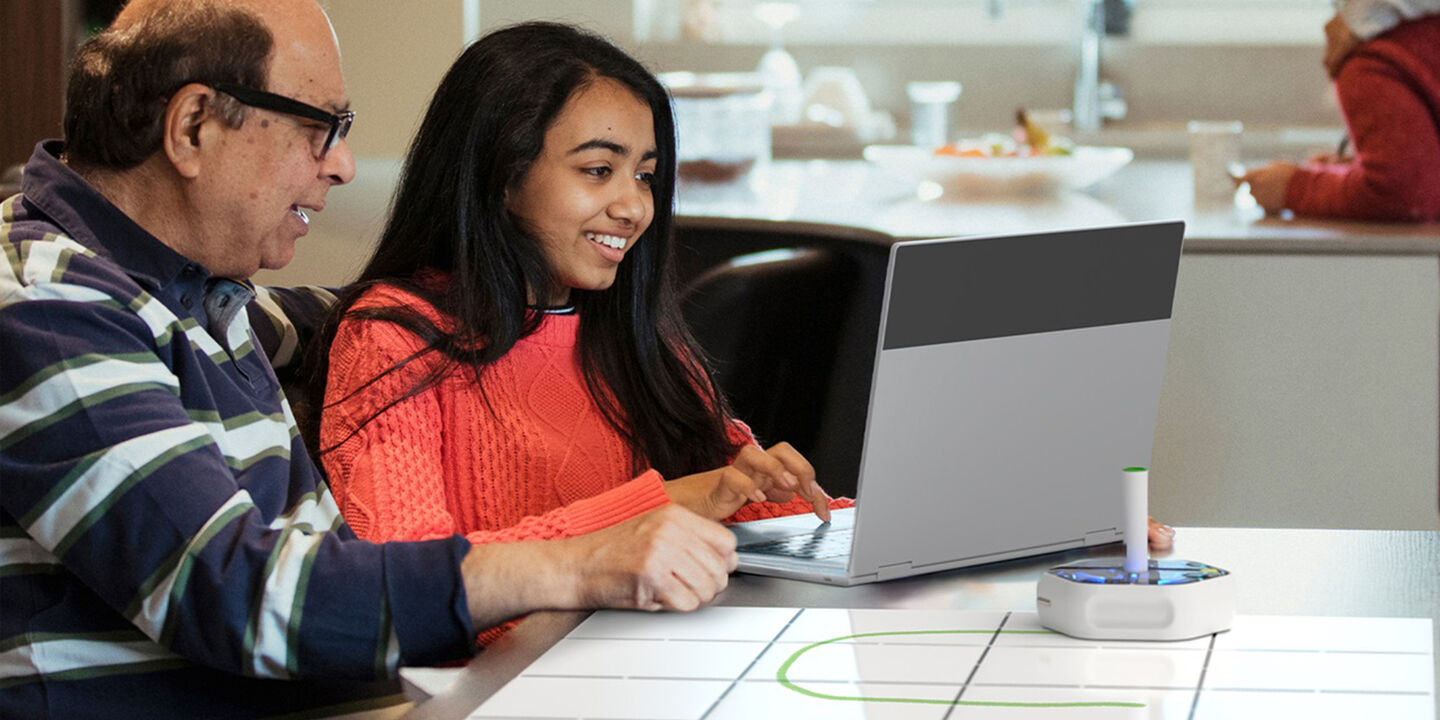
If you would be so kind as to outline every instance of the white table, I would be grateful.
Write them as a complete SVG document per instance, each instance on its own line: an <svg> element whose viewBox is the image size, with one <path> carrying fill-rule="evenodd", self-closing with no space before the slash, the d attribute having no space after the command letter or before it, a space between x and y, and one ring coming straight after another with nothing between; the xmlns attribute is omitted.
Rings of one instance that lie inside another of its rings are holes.
<svg viewBox="0 0 1440 720"><path fill-rule="evenodd" d="M1171 557L1200 560L1234 572L1237 585L1237 613L1247 615L1295 615L1430 618L1440 648L1440 532L1218 528L1180 528ZM946 608L984 610L1034 610L1035 581L1047 567L1079 558L1123 553L1117 544L877 584L843 588L752 575L734 575L719 605L857 608ZM536 613L468 664L462 677L447 692L419 704L407 717L417 720L461 719L588 616L588 612Z"/></svg>

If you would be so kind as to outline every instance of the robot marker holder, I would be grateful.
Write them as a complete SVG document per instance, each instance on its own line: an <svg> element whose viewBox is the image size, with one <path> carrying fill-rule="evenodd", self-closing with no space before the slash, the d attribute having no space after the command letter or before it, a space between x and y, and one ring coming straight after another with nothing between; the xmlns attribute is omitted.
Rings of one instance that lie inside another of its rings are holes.
<svg viewBox="0 0 1440 720"><path fill-rule="evenodd" d="M1075 562L1046 570L1037 585L1037 610L1042 626L1078 638L1105 640L1183 640L1230 629L1234 613L1234 577L1223 569L1187 560L1149 560L1148 555L1148 471L1144 468L1126 468L1123 475L1125 507L1124 530L1126 549L1125 558L1105 558Z"/></svg>

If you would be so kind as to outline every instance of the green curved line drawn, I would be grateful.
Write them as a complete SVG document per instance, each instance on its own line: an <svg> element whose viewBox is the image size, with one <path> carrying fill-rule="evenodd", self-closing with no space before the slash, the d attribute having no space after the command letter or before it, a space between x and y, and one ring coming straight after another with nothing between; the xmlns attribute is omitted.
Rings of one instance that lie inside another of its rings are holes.
<svg viewBox="0 0 1440 720"><path fill-rule="evenodd" d="M995 630L943 630L939 631L906 631L863 633L838 637L811 644L793 653L776 671L776 680L786 688L809 697L828 700L972 706L1044 708L1085 707L1121 707L1134 708L1145 707L1145 703L1123 702L1019 702L940 700L935 699L871 697L835 695L815 691L799 686L788 678L788 670L804 653L822 646L851 639L887 636L927 635L944 634L994 634ZM1053 634L1048 631L998 631L1002 634Z"/></svg>

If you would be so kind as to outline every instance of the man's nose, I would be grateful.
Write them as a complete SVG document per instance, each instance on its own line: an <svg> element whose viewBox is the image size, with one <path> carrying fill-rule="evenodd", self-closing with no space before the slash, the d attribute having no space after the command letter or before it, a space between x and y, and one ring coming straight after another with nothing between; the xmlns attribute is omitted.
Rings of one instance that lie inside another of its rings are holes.
<svg viewBox="0 0 1440 720"><path fill-rule="evenodd" d="M328 179L335 185L343 185L353 180L356 172L354 157L348 146L348 139L340 138L322 160L321 169L322 176Z"/></svg>

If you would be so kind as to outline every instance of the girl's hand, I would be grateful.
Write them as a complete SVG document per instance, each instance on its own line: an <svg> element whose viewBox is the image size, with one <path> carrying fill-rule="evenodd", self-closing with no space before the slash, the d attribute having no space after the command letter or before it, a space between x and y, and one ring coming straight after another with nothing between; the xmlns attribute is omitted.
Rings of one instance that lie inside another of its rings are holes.
<svg viewBox="0 0 1440 720"><path fill-rule="evenodd" d="M753 477L760 476L771 478L771 483L766 489L766 500L783 503L792 500L797 493L811 505L818 518L827 523L830 519L829 497L817 483L813 466L789 443L781 442L762 452L758 447L748 446L737 457L732 466L743 469Z"/></svg>
<svg viewBox="0 0 1440 720"><path fill-rule="evenodd" d="M665 483L665 490L672 501L704 517L717 520L728 517L748 502L788 502L798 493L811 504L820 520L829 521L829 498L815 481L813 466L788 443L779 443L766 451L754 446L745 446L729 466L672 480Z"/></svg>
<svg viewBox="0 0 1440 720"><path fill-rule="evenodd" d="M1173 544L1173 538L1175 533L1174 529L1156 520L1153 517L1148 520L1148 541L1149 547L1153 550L1167 550L1171 548Z"/></svg>

